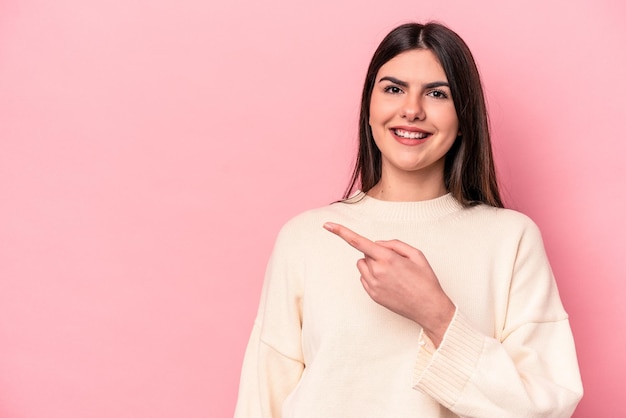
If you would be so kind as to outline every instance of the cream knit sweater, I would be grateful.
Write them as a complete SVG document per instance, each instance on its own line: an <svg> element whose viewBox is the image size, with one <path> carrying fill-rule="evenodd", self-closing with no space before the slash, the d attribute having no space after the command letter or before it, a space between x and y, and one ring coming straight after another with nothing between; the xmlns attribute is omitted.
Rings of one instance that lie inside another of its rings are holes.
<svg viewBox="0 0 626 418"><path fill-rule="evenodd" d="M280 232L266 274L259 311L245 356L235 417L333 418L474 417L570 417L583 393L571 331L536 225L525 216L511 210L481 206L465 209L450 195L423 202L385 202L361 195L352 203L337 203L299 215L287 223ZM443 288L458 308L438 350L422 333L419 325L373 302L361 286L356 261L363 255L321 227L325 221L339 223L372 240L399 239L423 251Z"/></svg>

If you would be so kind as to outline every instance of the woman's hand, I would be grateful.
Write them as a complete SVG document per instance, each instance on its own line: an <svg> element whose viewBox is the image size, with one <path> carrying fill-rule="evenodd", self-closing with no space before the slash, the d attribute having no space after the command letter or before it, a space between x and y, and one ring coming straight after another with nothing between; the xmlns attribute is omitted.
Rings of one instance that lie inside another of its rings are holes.
<svg viewBox="0 0 626 418"><path fill-rule="evenodd" d="M398 314L414 321L421 326L434 345L438 347L455 312L455 306L442 289L435 274L421 251L401 241L395 240L374 242L339 224L327 223L323 227L342 238L350 245L363 253L365 257L358 260L357 267L361 275L361 281L366 291L375 302Z"/></svg>

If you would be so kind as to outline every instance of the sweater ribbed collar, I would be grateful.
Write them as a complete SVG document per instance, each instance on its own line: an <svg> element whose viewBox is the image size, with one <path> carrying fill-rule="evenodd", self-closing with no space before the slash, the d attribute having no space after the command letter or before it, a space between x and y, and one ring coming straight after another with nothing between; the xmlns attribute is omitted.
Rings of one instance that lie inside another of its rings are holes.
<svg viewBox="0 0 626 418"><path fill-rule="evenodd" d="M369 196L359 191L350 198L346 200L354 210L375 218L391 221L430 221L442 218L461 211L463 207L450 193L434 199L422 201L408 202L386 201L380 200Z"/></svg>

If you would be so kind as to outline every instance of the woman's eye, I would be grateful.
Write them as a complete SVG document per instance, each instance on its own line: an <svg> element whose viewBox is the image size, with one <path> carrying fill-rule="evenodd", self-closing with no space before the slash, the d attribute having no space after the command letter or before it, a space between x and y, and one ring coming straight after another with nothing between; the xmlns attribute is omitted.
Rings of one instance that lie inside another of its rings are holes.
<svg viewBox="0 0 626 418"><path fill-rule="evenodd" d="M448 96L445 91L439 90L434 90L430 92L427 94L435 98L443 99L448 98Z"/></svg>
<svg viewBox="0 0 626 418"><path fill-rule="evenodd" d="M386 93L397 94L401 93L402 91L399 87L395 86L386 86L384 90Z"/></svg>

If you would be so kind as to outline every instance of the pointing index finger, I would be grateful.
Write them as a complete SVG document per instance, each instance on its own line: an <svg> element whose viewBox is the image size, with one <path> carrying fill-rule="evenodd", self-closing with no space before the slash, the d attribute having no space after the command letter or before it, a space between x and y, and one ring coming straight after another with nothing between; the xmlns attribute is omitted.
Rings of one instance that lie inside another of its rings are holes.
<svg viewBox="0 0 626 418"><path fill-rule="evenodd" d="M362 236L342 225L329 222L324 224L324 228L338 236L348 243L350 245L373 259L377 258L383 248L367 238Z"/></svg>

